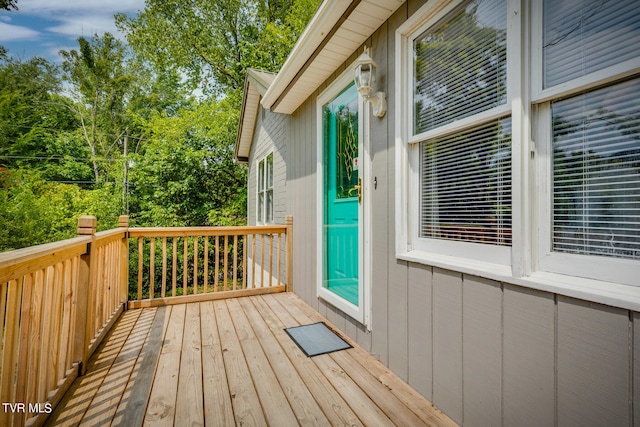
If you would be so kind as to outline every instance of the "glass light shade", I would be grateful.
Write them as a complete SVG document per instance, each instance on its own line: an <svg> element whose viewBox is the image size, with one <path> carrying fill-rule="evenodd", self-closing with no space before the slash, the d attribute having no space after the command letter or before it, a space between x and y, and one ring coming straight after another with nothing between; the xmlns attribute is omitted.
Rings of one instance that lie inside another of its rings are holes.
<svg viewBox="0 0 640 427"><path fill-rule="evenodd" d="M357 59L354 68L354 80L356 88L366 102L370 103L373 107L373 113L376 117L383 118L387 111L386 96L384 92L378 92L372 96L373 88L376 81L376 70L377 66L369 54L369 49L365 47L363 54Z"/></svg>
<svg viewBox="0 0 640 427"><path fill-rule="evenodd" d="M366 49L365 52L358 58L354 69L355 73L354 80L357 88L361 95L366 98L371 95L376 78L376 64L368 54Z"/></svg>

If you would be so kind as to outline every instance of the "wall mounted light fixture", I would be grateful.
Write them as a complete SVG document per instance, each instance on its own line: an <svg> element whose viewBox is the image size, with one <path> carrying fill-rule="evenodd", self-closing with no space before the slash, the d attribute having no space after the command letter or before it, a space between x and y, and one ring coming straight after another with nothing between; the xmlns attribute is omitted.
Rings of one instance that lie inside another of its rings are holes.
<svg viewBox="0 0 640 427"><path fill-rule="evenodd" d="M363 54L356 60L354 81L358 91L362 96L364 100L370 103L373 107L373 113L376 117L383 118L387 111L386 94L383 92L376 92L372 97L373 87L376 81L376 73L377 65L369 54L369 49L365 46Z"/></svg>

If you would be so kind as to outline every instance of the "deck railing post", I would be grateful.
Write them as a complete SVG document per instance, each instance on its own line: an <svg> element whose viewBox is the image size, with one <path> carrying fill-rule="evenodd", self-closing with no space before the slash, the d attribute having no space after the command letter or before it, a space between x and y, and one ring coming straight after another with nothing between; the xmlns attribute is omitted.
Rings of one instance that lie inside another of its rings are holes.
<svg viewBox="0 0 640 427"><path fill-rule="evenodd" d="M95 216L81 216L78 220L78 236L93 236L92 241L87 244L87 251L80 259L78 277L78 287L75 325L73 359L75 361L81 362L81 367L80 374L84 374L86 370L91 333L90 323L92 320L92 291L94 276L92 269L94 254L93 248L96 230L97 220Z"/></svg>
<svg viewBox="0 0 640 427"><path fill-rule="evenodd" d="M286 281L287 279L286 288L287 292L293 292L293 216L289 215L285 218L286 232Z"/></svg>
<svg viewBox="0 0 640 427"><path fill-rule="evenodd" d="M120 256L120 280L121 278L119 298L126 311L128 304L128 289L129 279L128 275L129 269L129 238L128 234L129 220L129 215L121 215L119 218L119 222L118 227L123 229L123 237L121 241Z"/></svg>

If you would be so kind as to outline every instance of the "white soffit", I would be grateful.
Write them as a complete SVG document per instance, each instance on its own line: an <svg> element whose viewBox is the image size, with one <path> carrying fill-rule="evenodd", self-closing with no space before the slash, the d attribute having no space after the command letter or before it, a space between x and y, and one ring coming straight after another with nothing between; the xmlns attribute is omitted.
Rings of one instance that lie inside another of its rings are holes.
<svg viewBox="0 0 640 427"><path fill-rule="evenodd" d="M291 114L388 19L405 0L324 0L320 7L303 33L271 86L261 101L264 107L278 113Z"/></svg>
<svg viewBox="0 0 640 427"><path fill-rule="evenodd" d="M241 115L235 149L235 155L236 161L243 163L247 163L251 148L255 126L257 121L259 110L260 97L264 95L274 80L276 76L275 74L254 69L248 69L245 82Z"/></svg>

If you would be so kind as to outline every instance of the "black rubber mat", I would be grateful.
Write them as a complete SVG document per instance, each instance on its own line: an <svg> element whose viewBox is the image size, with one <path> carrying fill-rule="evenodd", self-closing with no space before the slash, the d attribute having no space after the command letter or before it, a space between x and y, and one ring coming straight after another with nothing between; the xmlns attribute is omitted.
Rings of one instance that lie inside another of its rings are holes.
<svg viewBox="0 0 640 427"><path fill-rule="evenodd" d="M330 353L336 351L347 349L353 347L330 329L327 326L323 321L317 323L284 329L303 352L309 357Z"/></svg>

